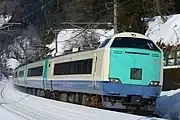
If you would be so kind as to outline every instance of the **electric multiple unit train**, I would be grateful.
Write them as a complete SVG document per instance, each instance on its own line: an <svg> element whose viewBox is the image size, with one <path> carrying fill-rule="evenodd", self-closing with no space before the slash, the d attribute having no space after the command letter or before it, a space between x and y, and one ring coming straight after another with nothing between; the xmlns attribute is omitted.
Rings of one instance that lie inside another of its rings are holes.
<svg viewBox="0 0 180 120"><path fill-rule="evenodd" d="M120 33L108 38L95 50L83 51L63 55L28 64L17 68L15 73L14 82L15 86L30 93L35 95L48 97L59 100L69 102L90 106L117 109L135 110L154 111L155 107L155 103L160 94L163 81L163 72L162 68L163 64L163 54L161 49L151 40L145 36L137 33L129 32L123 32L125 33Z"/></svg>

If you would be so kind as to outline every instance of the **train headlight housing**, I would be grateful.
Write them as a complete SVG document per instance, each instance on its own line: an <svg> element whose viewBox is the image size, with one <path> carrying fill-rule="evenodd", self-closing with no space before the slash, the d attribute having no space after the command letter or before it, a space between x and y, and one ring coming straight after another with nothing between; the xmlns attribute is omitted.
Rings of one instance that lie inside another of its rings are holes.
<svg viewBox="0 0 180 120"><path fill-rule="evenodd" d="M159 86L159 82L157 81L151 81L149 85L152 86Z"/></svg>
<svg viewBox="0 0 180 120"><path fill-rule="evenodd" d="M116 78L109 78L109 81L113 83L121 83L120 79Z"/></svg>

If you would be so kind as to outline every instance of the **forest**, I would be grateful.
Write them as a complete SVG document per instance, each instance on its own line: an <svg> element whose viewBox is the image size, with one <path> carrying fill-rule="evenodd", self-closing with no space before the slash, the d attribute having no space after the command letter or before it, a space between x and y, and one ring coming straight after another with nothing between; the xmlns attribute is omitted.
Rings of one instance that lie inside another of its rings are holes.
<svg viewBox="0 0 180 120"><path fill-rule="evenodd" d="M86 29L92 28L95 29L112 29L114 26L108 27L107 23L113 23L115 17L117 18L117 22L118 32L126 31L130 31L137 32L144 34L147 29L147 22L155 16L161 16L161 17L165 23L167 16L180 13L180 0L116 0L117 8L117 16L114 15L114 8L115 0L0 0L0 12L1 16L11 16L9 23L22 23L19 25L8 25L4 24L1 28L1 32L6 31L5 32L12 35L9 35L2 33L0 40L0 49L6 53L7 57L13 57L17 59L23 63L31 61L43 59L49 51L49 49L45 47L46 44L50 44L55 38L55 31L70 28L77 26ZM95 23L103 23L101 24L93 24ZM1 51L1 56L3 53Z"/></svg>

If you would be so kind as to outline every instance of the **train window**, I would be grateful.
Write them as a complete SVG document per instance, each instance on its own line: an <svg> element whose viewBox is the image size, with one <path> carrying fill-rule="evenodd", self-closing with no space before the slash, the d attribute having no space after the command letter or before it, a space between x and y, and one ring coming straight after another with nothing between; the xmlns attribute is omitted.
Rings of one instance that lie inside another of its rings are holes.
<svg viewBox="0 0 180 120"><path fill-rule="evenodd" d="M19 77L24 77L24 71L19 71Z"/></svg>
<svg viewBox="0 0 180 120"><path fill-rule="evenodd" d="M102 48L106 46L111 39L111 38L104 40L103 43L98 47L101 48Z"/></svg>
<svg viewBox="0 0 180 120"><path fill-rule="evenodd" d="M117 48L115 47L126 48L133 48L144 49L156 51L160 51L158 48L152 41L144 39L137 38L123 37L122 38L118 37L120 38L115 38L111 46L113 49L113 47Z"/></svg>
<svg viewBox="0 0 180 120"><path fill-rule="evenodd" d="M15 78L19 77L18 76L18 72L15 72Z"/></svg>
<svg viewBox="0 0 180 120"><path fill-rule="evenodd" d="M39 66L41 67L37 67L28 69L28 77L37 76L42 76L43 72L43 66Z"/></svg>
<svg viewBox="0 0 180 120"><path fill-rule="evenodd" d="M54 69L54 75L66 75L81 74L91 74L92 66L92 59L88 59L84 60L74 61L70 62L62 63L55 64Z"/></svg>
<svg viewBox="0 0 180 120"><path fill-rule="evenodd" d="M137 80L142 80L142 69L136 68L131 68L131 70L130 79Z"/></svg>

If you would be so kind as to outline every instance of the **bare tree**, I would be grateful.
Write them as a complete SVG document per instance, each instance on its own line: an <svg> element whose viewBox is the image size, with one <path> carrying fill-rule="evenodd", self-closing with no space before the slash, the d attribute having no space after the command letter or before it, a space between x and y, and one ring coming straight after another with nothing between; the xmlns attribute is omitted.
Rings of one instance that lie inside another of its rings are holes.
<svg viewBox="0 0 180 120"><path fill-rule="evenodd" d="M67 41L65 47L63 48L67 49L65 48L71 49L75 47L80 47L80 49L88 49L93 48L92 44L95 43L97 43L99 39L100 36L96 33L95 29L85 29L77 31L75 36Z"/></svg>

